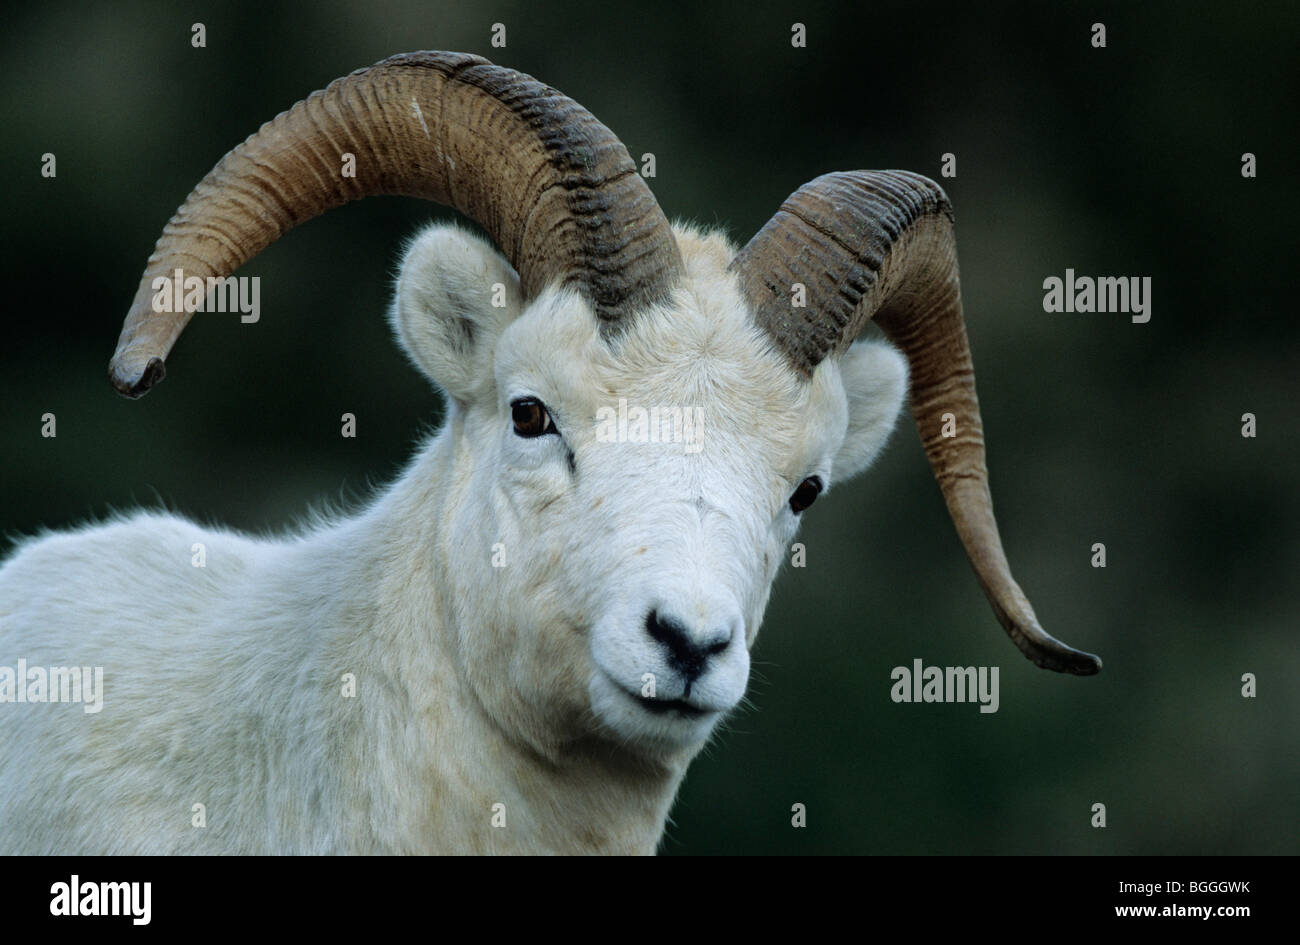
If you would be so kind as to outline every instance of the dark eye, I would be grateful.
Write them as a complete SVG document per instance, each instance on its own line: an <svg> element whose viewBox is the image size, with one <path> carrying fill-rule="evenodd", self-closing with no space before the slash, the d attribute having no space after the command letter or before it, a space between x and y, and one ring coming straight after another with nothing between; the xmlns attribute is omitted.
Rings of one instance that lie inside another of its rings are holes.
<svg viewBox="0 0 1300 945"><path fill-rule="evenodd" d="M551 420L549 413L541 402L533 398L523 398L511 402L514 430L517 435L527 438L533 438L546 434L558 434Z"/></svg>
<svg viewBox="0 0 1300 945"><path fill-rule="evenodd" d="M815 475L803 480L790 497L789 504L794 514L799 514L813 504L824 487L821 479Z"/></svg>

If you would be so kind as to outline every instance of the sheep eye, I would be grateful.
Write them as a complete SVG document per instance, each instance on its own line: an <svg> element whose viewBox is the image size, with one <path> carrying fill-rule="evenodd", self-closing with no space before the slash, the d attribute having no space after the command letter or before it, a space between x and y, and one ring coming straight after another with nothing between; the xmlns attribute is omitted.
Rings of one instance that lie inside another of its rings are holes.
<svg viewBox="0 0 1300 945"><path fill-rule="evenodd" d="M513 424L515 433L523 438L533 438L546 434L558 434L551 420L549 413L541 402L533 398L523 398L511 402Z"/></svg>
<svg viewBox="0 0 1300 945"><path fill-rule="evenodd" d="M824 487L820 477L812 476L803 480L791 496L789 500L789 504L794 514L799 514L813 504Z"/></svg>

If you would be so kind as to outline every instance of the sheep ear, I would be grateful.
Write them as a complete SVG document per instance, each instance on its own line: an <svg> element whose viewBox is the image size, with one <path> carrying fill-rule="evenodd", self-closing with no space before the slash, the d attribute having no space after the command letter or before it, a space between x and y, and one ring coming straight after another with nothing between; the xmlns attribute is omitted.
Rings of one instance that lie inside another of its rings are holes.
<svg viewBox="0 0 1300 945"><path fill-rule="evenodd" d="M876 341L859 341L852 345L838 362L848 404L848 424L845 439L832 464L832 479L839 482L862 472L870 466L886 443L901 411L908 384L908 367L905 357L890 344Z"/></svg>
<svg viewBox="0 0 1300 945"><path fill-rule="evenodd" d="M502 331L522 311L522 298L518 275L500 253L485 240L454 225L433 225L420 232L406 247L390 311L391 322L401 344L418 368L459 402L466 403L492 381L492 352Z"/></svg>

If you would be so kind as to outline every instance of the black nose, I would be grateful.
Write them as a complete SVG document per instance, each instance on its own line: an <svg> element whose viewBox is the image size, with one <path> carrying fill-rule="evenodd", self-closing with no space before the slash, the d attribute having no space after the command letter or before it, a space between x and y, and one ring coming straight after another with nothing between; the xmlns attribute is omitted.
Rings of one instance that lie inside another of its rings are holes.
<svg viewBox="0 0 1300 945"><path fill-rule="evenodd" d="M646 629L651 638L664 645L667 651L669 667L683 675L686 682L686 695L689 695L690 686L705 670L709 657L725 650L730 643L732 632L730 628L719 628L700 634L692 634L683 622L670 615L657 611L651 611L646 618Z"/></svg>

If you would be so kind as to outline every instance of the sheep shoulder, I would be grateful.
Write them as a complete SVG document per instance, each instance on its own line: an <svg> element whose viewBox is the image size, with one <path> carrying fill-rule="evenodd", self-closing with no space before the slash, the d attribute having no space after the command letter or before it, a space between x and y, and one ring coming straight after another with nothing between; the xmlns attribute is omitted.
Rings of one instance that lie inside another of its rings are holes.
<svg viewBox="0 0 1300 945"><path fill-rule="evenodd" d="M322 694L334 688L334 672L323 665L329 651L316 644L336 621L323 590L292 586L293 548L157 513L141 513L94 527L36 537L21 543L0 570L0 663L33 667L80 667L85 680L99 679L97 703L0 704L0 728L8 745L40 746L38 750L0 752L0 852L40 852L70 835L80 838L81 852L248 852L270 849L325 849L331 841L322 816L341 794L325 757L336 723ZM267 807L280 809L268 825Z"/></svg>

